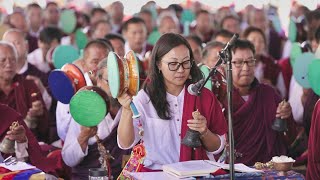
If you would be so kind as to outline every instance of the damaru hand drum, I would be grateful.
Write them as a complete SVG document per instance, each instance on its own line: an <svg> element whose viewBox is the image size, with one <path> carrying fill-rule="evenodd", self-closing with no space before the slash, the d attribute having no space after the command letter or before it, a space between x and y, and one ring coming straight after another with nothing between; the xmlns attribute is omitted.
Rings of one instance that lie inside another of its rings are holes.
<svg viewBox="0 0 320 180"><path fill-rule="evenodd" d="M86 86L82 88L71 98L69 109L70 107L70 113L75 121L79 124L83 126L90 127L96 126L104 119L108 112L109 100L109 99L106 93L100 88L96 86Z"/></svg>
<svg viewBox="0 0 320 180"><path fill-rule="evenodd" d="M108 57L107 67L108 73L108 80L111 93L111 94L113 98L117 98L119 96L123 93L128 92L129 96L134 96L138 93L139 89L139 68L138 61L133 51L128 51L123 61L116 53L112 52L109 52ZM136 118L140 116L140 115L135 106L132 102L130 106L133 113L133 118Z"/></svg>
<svg viewBox="0 0 320 180"><path fill-rule="evenodd" d="M86 85L85 79L83 74L79 68L76 65L72 64L66 64L60 69L62 70L53 70L50 74L48 79L49 85L49 87L52 93L54 98L62 103L66 104L70 104L69 103L72 97L78 90Z"/></svg>

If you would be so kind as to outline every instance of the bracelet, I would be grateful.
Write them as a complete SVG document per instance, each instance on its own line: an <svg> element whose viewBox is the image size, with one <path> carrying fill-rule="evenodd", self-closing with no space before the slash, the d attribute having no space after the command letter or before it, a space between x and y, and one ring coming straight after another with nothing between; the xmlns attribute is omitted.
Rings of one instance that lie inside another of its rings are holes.
<svg viewBox="0 0 320 180"><path fill-rule="evenodd" d="M206 130L200 134L200 137L201 139L205 137L208 133L209 131L207 127Z"/></svg>

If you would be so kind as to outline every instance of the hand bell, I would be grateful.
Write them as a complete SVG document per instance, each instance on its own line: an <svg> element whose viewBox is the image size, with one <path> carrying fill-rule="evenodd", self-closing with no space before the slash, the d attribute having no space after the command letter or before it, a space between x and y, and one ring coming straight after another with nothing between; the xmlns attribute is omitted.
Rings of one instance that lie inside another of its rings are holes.
<svg viewBox="0 0 320 180"><path fill-rule="evenodd" d="M272 127L273 130L281 132L287 131L287 122L284 120L280 118L276 118L276 119L273 124Z"/></svg>
<svg viewBox="0 0 320 180"><path fill-rule="evenodd" d="M7 138L4 138L0 145L0 151L3 153L7 154L11 154L15 153L15 141L13 141Z"/></svg>
<svg viewBox="0 0 320 180"><path fill-rule="evenodd" d="M187 131L185 136L182 141L182 145L183 144L192 148L196 148L201 146L202 145L200 139L200 133L197 131L193 131L195 130L188 129L188 131Z"/></svg>

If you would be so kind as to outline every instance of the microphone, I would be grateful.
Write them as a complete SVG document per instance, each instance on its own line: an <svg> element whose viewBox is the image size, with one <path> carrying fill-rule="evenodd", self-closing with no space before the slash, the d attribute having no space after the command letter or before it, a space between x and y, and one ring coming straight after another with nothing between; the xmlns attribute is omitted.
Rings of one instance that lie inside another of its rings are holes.
<svg viewBox="0 0 320 180"><path fill-rule="evenodd" d="M187 89L189 94L197 96L199 95L199 90L203 83L204 83L204 79L202 79L197 82L193 84L191 84L187 87L189 88Z"/></svg>
<svg viewBox="0 0 320 180"><path fill-rule="evenodd" d="M234 44L239 37L239 34L234 34L230 41L229 41L222 51L224 51L232 47L233 45L234 47Z"/></svg>

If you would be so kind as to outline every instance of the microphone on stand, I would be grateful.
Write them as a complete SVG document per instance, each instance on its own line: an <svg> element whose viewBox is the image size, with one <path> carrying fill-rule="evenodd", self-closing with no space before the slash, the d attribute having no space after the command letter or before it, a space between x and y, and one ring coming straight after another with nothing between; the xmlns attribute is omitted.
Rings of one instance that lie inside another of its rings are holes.
<svg viewBox="0 0 320 180"><path fill-rule="evenodd" d="M230 40L226 45L222 51L224 51L232 47L233 45L234 47L234 44L239 37L239 34L234 34Z"/></svg>
<svg viewBox="0 0 320 180"><path fill-rule="evenodd" d="M201 93L199 91L201 87L204 82L204 79L202 79L197 82L193 84L191 84L187 87L189 88L187 89L189 94L197 96Z"/></svg>

